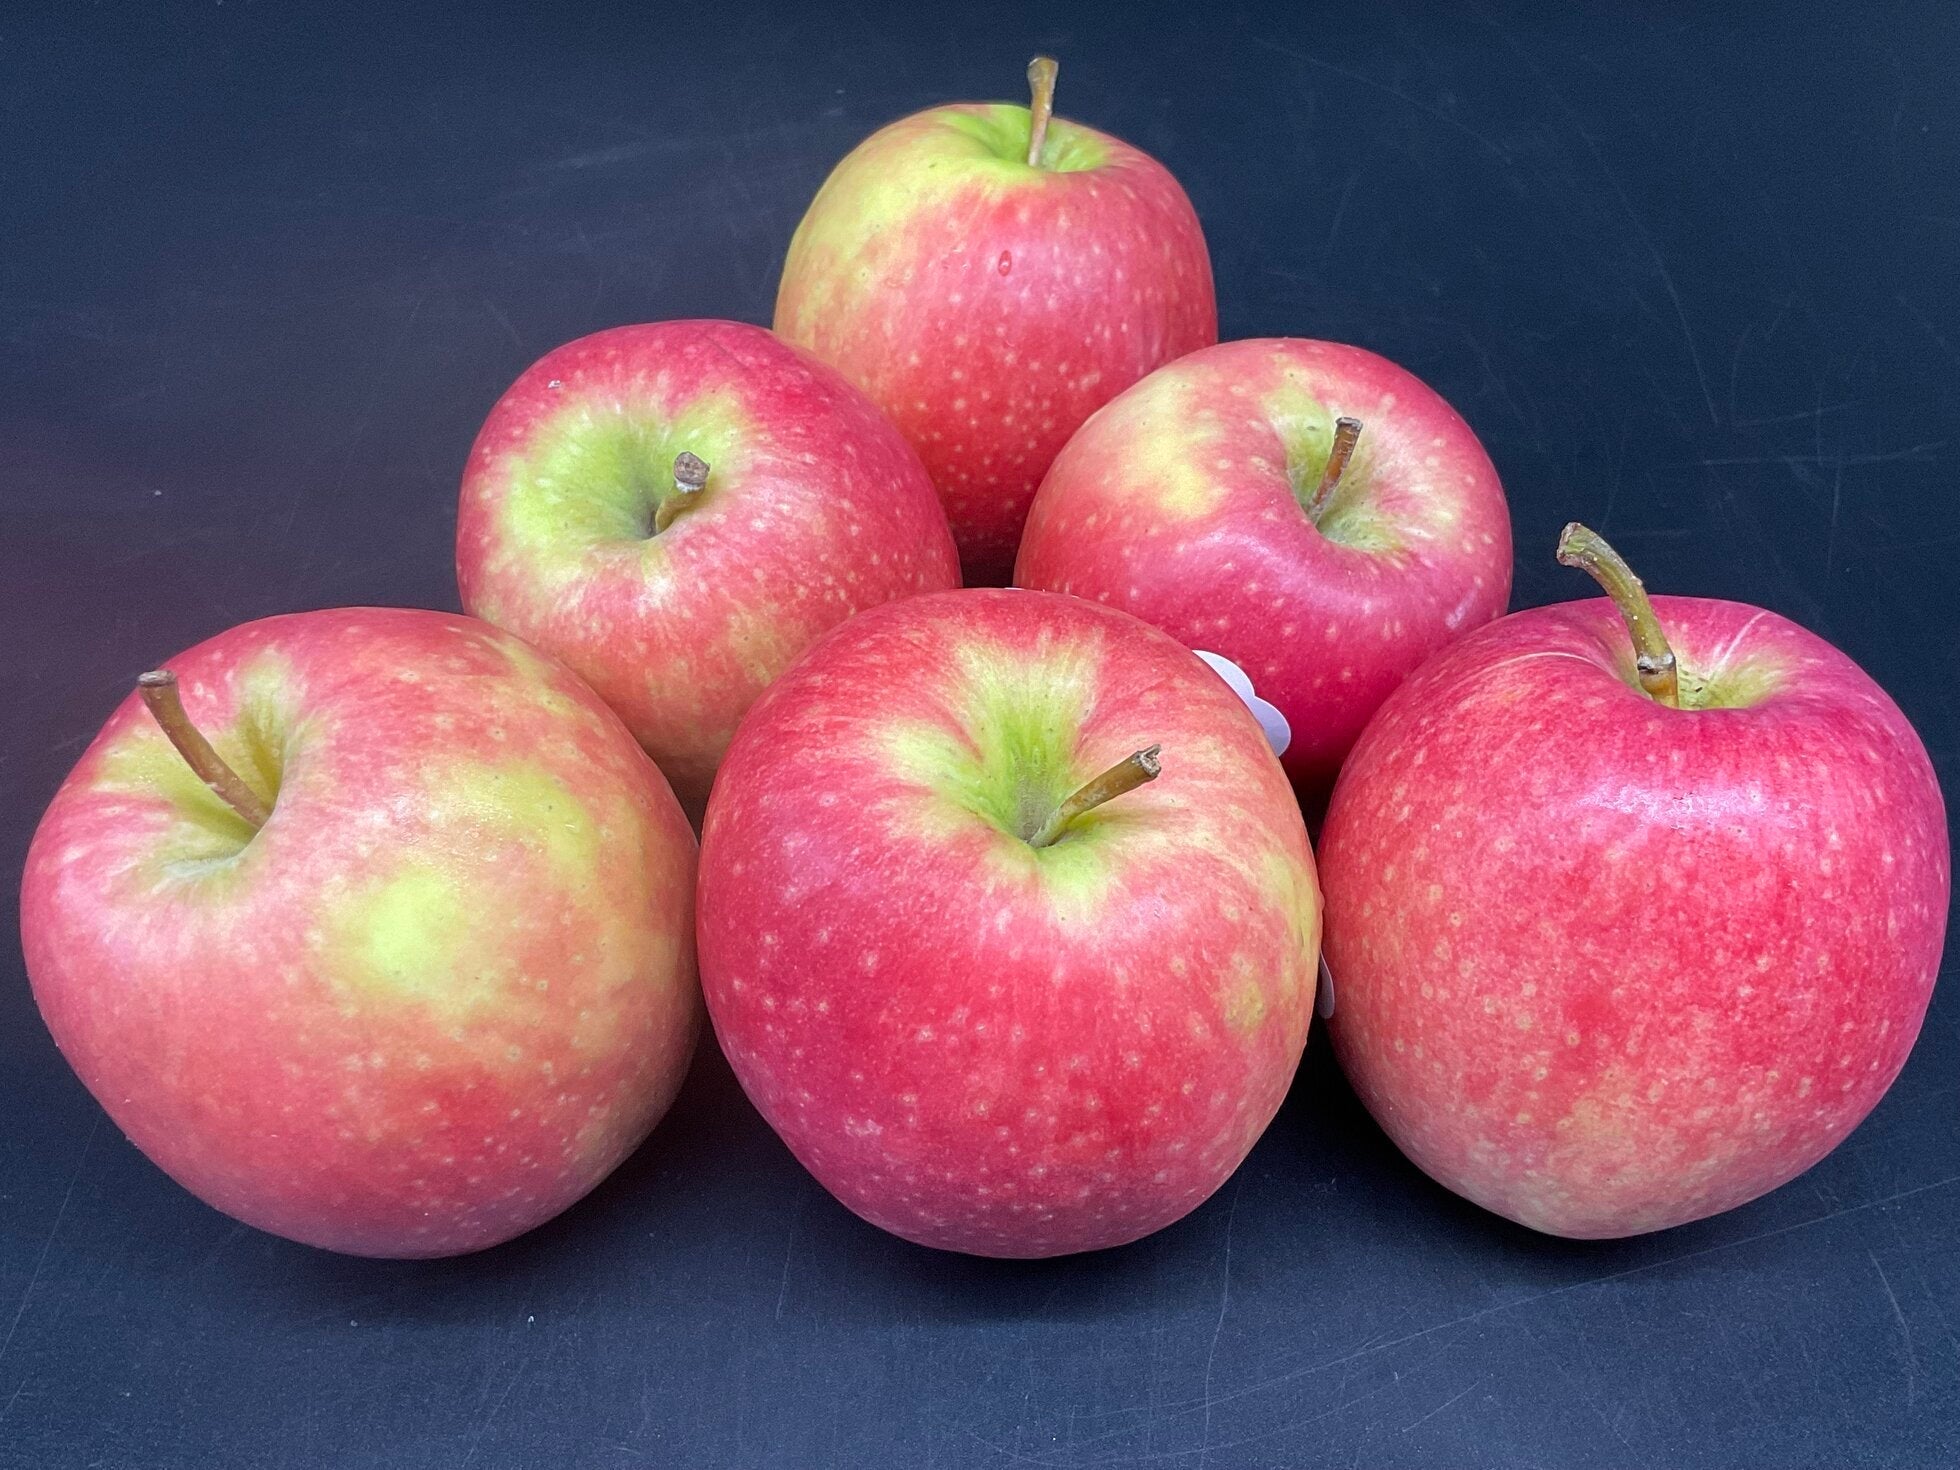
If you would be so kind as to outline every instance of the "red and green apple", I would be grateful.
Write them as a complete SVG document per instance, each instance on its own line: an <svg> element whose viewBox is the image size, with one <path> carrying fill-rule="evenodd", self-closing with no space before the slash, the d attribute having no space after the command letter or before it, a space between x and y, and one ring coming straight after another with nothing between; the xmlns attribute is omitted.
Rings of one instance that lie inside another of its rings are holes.
<svg viewBox="0 0 1960 1470"><path fill-rule="evenodd" d="M1052 115L1053 63L1040 58L1030 70L1034 105L954 104L928 109L876 131L838 164L812 203L791 241L775 310L776 330L839 368L881 405L920 453L946 506L969 583L1006 581L1030 500L1055 454L1089 415L1148 371L1218 338L1210 260L1196 214L1179 184L1157 160L1112 136Z"/></svg>
<svg viewBox="0 0 1960 1470"><path fill-rule="evenodd" d="M700 1003L693 961L694 838L665 781L612 713L571 672L486 623L432 612L349 608L273 618L234 628L175 658L118 709L56 794L31 845L22 890L22 937L34 995L62 1053L133 1143L194 1194L243 1221L298 1241L364 1256L435 1257L493 1245L555 1216L607 1175L663 1115L682 1080L698 1030Z"/></svg>
<svg viewBox="0 0 1960 1470"><path fill-rule="evenodd" d="M1188 646L1225 655L1285 717L1292 735L1283 761L1303 793L1323 799L1347 750L1380 704L1421 662L1450 639L1503 613L1511 579L1511 537L1505 493L1473 431L1435 391L1397 365L1358 347L1309 339L1233 341L1193 353L1149 375L1091 418L1055 459L1032 505L1015 572L1017 585L1071 593L1119 607L1168 631Z"/></svg>
<svg viewBox="0 0 1960 1470"><path fill-rule="evenodd" d="M760 328L733 322L692 320L614 328L562 345L529 368L498 402L478 436L463 480L457 535L458 577L464 608L564 660L618 712L696 818L735 724L757 694L822 632L865 607L910 594L958 586L958 563L945 519L917 456L871 403L833 371Z"/></svg>
<svg viewBox="0 0 1960 1470"><path fill-rule="evenodd" d="M991 1256L1048 1256L1129 1242L1185 1215L1230 1176L1277 1110L1303 1051L1314 996L1320 906L1305 828L1283 772L1239 698L1183 647L1135 618L1076 599L1010 589L952 592L873 609L836 631L772 686L741 726L708 806L697 917L705 988L718 1038L752 1101L821 1183L863 1218L918 1243Z"/></svg>
<svg viewBox="0 0 1960 1470"><path fill-rule="evenodd" d="M1897 706L1841 651L1768 610L1705 598L1648 597L1624 562L1593 532L1568 526L1559 559L1593 572L1613 597L1522 611L1471 634L1424 666L1387 703L1356 745L1334 791L1320 849L1330 967L1339 984L1331 1036L1348 1077L1383 1128L1430 1176L1481 1205L1538 1230L1574 1237L1616 1237L1677 1225L1743 1204L1814 1165L1869 1113L1900 1070L1919 1030L1937 972L1948 906L1949 852L1943 801L1925 750Z"/></svg>

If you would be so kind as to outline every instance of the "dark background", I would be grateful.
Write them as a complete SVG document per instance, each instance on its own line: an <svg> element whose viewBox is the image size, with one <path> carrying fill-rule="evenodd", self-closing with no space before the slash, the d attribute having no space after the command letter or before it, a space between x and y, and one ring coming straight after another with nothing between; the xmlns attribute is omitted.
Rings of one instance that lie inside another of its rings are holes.
<svg viewBox="0 0 1960 1470"><path fill-rule="evenodd" d="M1627 8L1350 5L1073 13L1063 4L893 11L819 5L342 11L234 0L215 5L0 6L0 868L12 884L40 807L137 671L243 618L364 601L455 607L450 545L458 471L480 417L521 367L558 342L616 322L705 314L767 322L786 238L827 168L876 123L940 99L1017 96L1034 48L1062 57L1061 109L1150 149L1184 180L1211 236L1225 335L1308 334L1359 342L1408 364L1466 413L1502 470L1517 518L1519 606L1591 592L1550 558L1558 525L1576 515L1608 533L1659 588L1760 602L1833 638L1897 695L1951 789L1960 748L1953 557L1960 554L1960 11L1948 4ZM710 1054L651 1143L587 1202L517 1244L448 1264L340 1260L237 1227L180 1191L121 1140L52 1049L10 946L0 965L0 1463L11 1467L640 1467L1951 1466L1960 1461L1960 996L1949 973L1904 1076L1863 1129L1810 1175L1727 1217L1624 1243L1535 1238L1431 1186L1366 1121L1317 1041L1290 1103L1239 1175L1189 1220L1131 1249L1052 1264L993 1264L915 1250L854 1220L802 1175Z"/></svg>

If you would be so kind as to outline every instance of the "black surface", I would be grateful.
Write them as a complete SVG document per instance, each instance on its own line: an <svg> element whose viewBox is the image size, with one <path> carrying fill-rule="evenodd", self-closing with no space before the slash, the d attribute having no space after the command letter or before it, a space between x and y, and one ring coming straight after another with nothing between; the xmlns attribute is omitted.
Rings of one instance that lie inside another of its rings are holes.
<svg viewBox="0 0 1960 1470"><path fill-rule="evenodd" d="M1225 335L1330 335L1387 352L1438 386L1483 434L1514 500L1520 606L1587 592L1549 553L1569 516L1603 528L1658 586L1764 603L1838 641L1899 697L1952 790L1960 728L1952 558L1960 554L1960 14L1950 4L1737 6L1752 17L1435 5L1071 15L1060 4L879 17L854 7L545 9L532 16L352 16L232 0L173 11L115 5L0 8L0 863L13 881L39 808L137 670L242 618L343 602L455 606L449 547L459 466L481 415L520 368L557 342L617 322L709 313L766 322L786 237L828 166L876 123L938 99L1016 95L1032 48L1062 56L1062 108L1156 152L1188 186L1213 245ZM589 1201L523 1241L472 1259L416 1266L335 1259L237 1227L180 1191L122 1141L54 1052L10 946L0 970L0 1464L11 1467L1048 1466L1950 1466L1960 1461L1960 992L1949 972L1910 1065L1868 1124L1807 1177L1724 1218L1621 1244L1538 1239L1431 1186L1367 1122L1316 1043L1291 1102L1240 1174L1189 1220L1132 1249L1060 1263L1009 1266L936 1255L881 1237L810 1183L708 1056L654 1140Z"/></svg>

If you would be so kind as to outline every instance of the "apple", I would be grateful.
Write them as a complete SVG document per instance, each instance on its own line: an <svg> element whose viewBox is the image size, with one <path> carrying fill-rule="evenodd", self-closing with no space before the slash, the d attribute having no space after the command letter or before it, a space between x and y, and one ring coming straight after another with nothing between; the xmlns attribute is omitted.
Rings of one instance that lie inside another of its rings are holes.
<svg viewBox="0 0 1960 1470"><path fill-rule="evenodd" d="M700 1024L692 939L693 835L665 782L612 713L569 670L486 624L447 614L391 609L342 609L268 618L222 633L142 678L58 790L32 841L21 894L21 931L33 993L62 1053L133 1143L192 1193L246 1223L312 1245L366 1256L431 1257L489 1247L555 1216L609 1174L663 1114L682 1080Z"/></svg>
<svg viewBox="0 0 1960 1470"><path fill-rule="evenodd" d="M1297 803L1256 722L1225 684L1171 639L1129 616L1069 597L999 588L938 594L865 612L823 641L758 700L738 732L708 807L697 905L704 986L718 1038L750 1098L817 1180L864 1219L917 1243L989 1256L1047 1256L1126 1243L1176 1220L1214 1192L1238 1165L1278 1108L1303 1050L1314 996L1320 915L1313 863Z"/></svg>
<svg viewBox="0 0 1960 1470"><path fill-rule="evenodd" d="M1504 491L1479 439L1442 398L1409 372L1362 348L1309 339L1232 341L1194 353L1149 375L1091 418L1057 457L1034 500L1014 576L1018 585L1073 593L1131 611L1192 647L1222 654L1237 664L1291 727L1283 762L1305 796L1323 800L1341 761L1376 708L1423 660L1457 635L1504 613L1511 581L1511 537Z"/></svg>
<svg viewBox="0 0 1960 1470"><path fill-rule="evenodd" d="M497 403L476 439L463 480L457 532L457 575L465 610L518 634L571 666L618 712L696 818L735 725L754 697L818 635L865 606L959 584L957 558L943 514L917 456L871 403L830 369L757 326L693 319L615 328L558 347L527 370Z"/></svg>
<svg viewBox="0 0 1960 1470"><path fill-rule="evenodd" d="M1209 257L1196 214L1174 177L1155 159L1107 134L1051 115L1055 64L1040 57L1030 69L1034 105L954 104L929 109L882 128L846 156L825 182L791 240L775 311L775 330L841 369L881 405L921 454L948 512L969 583L1006 581L1030 500L1054 455L1089 415L1148 371L1217 339L1217 315Z"/></svg>
<svg viewBox="0 0 1960 1470"><path fill-rule="evenodd" d="M1614 598L1522 611L1464 637L1405 682L1358 741L1334 791L1319 853L1337 1004L1330 1024L1338 1059L1374 1117L1412 1160L1445 1186L1527 1227L1570 1237L1613 1237L1660 1229L1730 1209L1786 1182L1826 1155L1869 1112L1898 1073L1921 1025L1941 953L1950 884L1943 801L1925 750L1897 707L1844 653L1770 611L1713 599L1647 596L1627 566L1594 533L1568 526L1559 559L1593 572Z"/></svg>

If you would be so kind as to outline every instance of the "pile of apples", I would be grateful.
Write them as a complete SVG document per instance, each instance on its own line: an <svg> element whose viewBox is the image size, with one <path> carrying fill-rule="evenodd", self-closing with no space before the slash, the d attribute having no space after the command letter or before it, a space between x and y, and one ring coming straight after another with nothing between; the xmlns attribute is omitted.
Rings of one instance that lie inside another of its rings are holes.
<svg viewBox="0 0 1960 1470"><path fill-rule="evenodd" d="M1156 160L1052 112L1054 63L1036 61L1032 103L940 106L883 128L837 166L791 240L772 331L720 320L618 327L557 348L523 374L491 411L463 471L456 549L464 616L398 609L319 610L234 627L144 675L58 791L34 839L21 896L24 948L37 1001L66 1058L133 1142L197 1196L255 1226L340 1252L427 1257L494 1245L566 1209L632 1151L674 1099L706 1011L747 1095L809 1170L853 1211L908 1240L985 1255L1044 1256L1129 1242L1188 1213L1237 1168L1287 1093L1319 1001L1341 1065L1380 1125L1435 1180L1531 1228L1581 1238L1655 1230L1733 1207L1810 1167L1869 1112L1905 1062L1938 970L1950 884L1944 805L1925 751L1895 704L1841 652L1769 611L1704 599L1652 597L1603 539L1573 525L1557 550L1609 596L1507 615L1512 543L1501 484L1472 430L1423 382L1362 348L1290 338L1219 343L1209 254L1186 194Z"/></svg>

